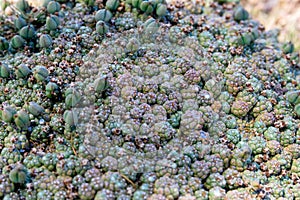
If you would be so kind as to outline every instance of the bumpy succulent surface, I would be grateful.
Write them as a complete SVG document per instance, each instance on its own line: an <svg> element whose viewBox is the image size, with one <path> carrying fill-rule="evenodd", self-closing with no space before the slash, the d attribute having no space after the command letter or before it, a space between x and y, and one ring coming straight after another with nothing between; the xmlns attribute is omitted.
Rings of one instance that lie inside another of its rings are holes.
<svg viewBox="0 0 300 200"><path fill-rule="evenodd" d="M91 0L57 1L43 0L34 7L25 0L0 1L0 189L0 198L9 199L157 199L167 200L180 199L299 199L300 153L300 96L299 55L286 45L278 42L276 30L265 31L263 26L252 18L237 0L193 1L176 1L167 3L163 0L118 0L96 1Z"/></svg>

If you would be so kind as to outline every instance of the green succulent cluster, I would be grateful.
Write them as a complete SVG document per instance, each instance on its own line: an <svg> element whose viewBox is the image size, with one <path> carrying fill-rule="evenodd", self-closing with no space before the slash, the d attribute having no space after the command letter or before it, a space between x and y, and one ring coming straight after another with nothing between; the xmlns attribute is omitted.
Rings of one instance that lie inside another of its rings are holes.
<svg viewBox="0 0 300 200"><path fill-rule="evenodd" d="M1 51L8 51L15 52L25 47L29 47L29 51L35 51L41 48L47 48L51 47L52 43L52 37L57 33L60 23L59 14L61 10L61 6L59 2L54 1L46 0L41 1L38 8L32 8L26 0L20 0L11 4L5 1L5 8L9 8L13 12L10 15L13 24L12 31L17 33L9 40L4 37L1 40ZM8 24L4 24L4 27L10 25Z"/></svg>
<svg viewBox="0 0 300 200"><path fill-rule="evenodd" d="M134 8L136 8L143 12L144 13L149 15L153 14L159 17L162 17L166 15L167 13L167 5L165 1L163 0L126 0L125 2Z"/></svg>
<svg viewBox="0 0 300 200"><path fill-rule="evenodd" d="M278 44L276 31L265 31L237 1L221 0L212 2L198 1L190 3L178 2L168 3L158 0L56 1L43 1L36 9L21 0L15 5L1 4L1 9L5 7L15 9L11 16L0 17L1 25L0 47L3 55L0 60L0 199L152 199L180 200L191 199L297 199L299 186L300 132L299 125L299 55L290 43ZM17 30L18 34L11 34L12 30Z"/></svg>

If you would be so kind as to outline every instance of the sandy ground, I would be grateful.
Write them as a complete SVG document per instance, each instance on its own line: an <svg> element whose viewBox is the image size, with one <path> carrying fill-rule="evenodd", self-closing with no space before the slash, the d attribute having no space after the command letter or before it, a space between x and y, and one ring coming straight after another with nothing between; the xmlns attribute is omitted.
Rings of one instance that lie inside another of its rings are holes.
<svg viewBox="0 0 300 200"><path fill-rule="evenodd" d="M275 28L279 28L281 31L279 40L282 42L291 41L295 44L296 50L300 52L300 0L241 0L241 4L250 12L253 18L259 21L264 24L267 30Z"/></svg>

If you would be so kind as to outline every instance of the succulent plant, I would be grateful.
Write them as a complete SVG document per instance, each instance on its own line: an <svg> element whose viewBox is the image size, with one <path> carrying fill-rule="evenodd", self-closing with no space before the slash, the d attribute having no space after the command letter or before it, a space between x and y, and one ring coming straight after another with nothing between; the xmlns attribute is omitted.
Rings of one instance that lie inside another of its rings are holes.
<svg viewBox="0 0 300 200"><path fill-rule="evenodd" d="M17 112L14 116L14 121L18 128L20 128L22 130L27 130L30 125L30 121L28 113L24 110L21 110Z"/></svg>
<svg viewBox="0 0 300 200"><path fill-rule="evenodd" d="M284 53L289 54L287 53L292 53L294 50L294 45L290 42L283 44L282 47Z"/></svg>
<svg viewBox="0 0 300 200"><path fill-rule="evenodd" d="M27 109L29 113L30 113L35 116L39 116L43 114L45 112L44 108L35 102L29 102Z"/></svg>
<svg viewBox="0 0 300 200"><path fill-rule="evenodd" d="M11 39L10 44L12 48L17 49L23 47L25 45L25 41L20 35L16 35Z"/></svg>
<svg viewBox="0 0 300 200"><path fill-rule="evenodd" d="M238 21L247 20L249 16L249 13L242 7L238 7L234 12L233 16L236 21Z"/></svg>
<svg viewBox="0 0 300 200"><path fill-rule="evenodd" d="M149 18L148 20L144 22L145 34L148 36L155 34L157 32L159 28L159 22L158 24L154 18Z"/></svg>
<svg viewBox="0 0 300 200"><path fill-rule="evenodd" d="M26 167L20 164L18 164L10 171L9 176L9 180L10 178L11 182L21 184L25 184L23 183L29 182L30 178L29 173Z"/></svg>
<svg viewBox="0 0 300 200"><path fill-rule="evenodd" d="M23 27L27 25L27 23L25 19L23 17L19 16L19 17L15 19L14 24L17 30L18 29L19 30Z"/></svg>
<svg viewBox="0 0 300 200"><path fill-rule="evenodd" d="M96 32L100 34L100 35L104 35L105 34L109 31L109 27L105 24L105 22L100 20L100 21L97 22L96 27Z"/></svg>
<svg viewBox="0 0 300 200"><path fill-rule="evenodd" d="M101 93L105 91L109 86L107 77L106 76L102 76L100 77L94 81L94 85L95 91Z"/></svg>
<svg viewBox="0 0 300 200"><path fill-rule="evenodd" d="M291 103L296 105L296 104L300 103L300 97L299 99L300 93L300 91L290 91L285 94L288 101Z"/></svg>
<svg viewBox="0 0 300 200"><path fill-rule="evenodd" d="M5 39L7 38L1 37L0 38L0 51L4 51L8 49L9 47L9 42Z"/></svg>
<svg viewBox="0 0 300 200"><path fill-rule="evenodd" d="M115 11L118 7L120 3L120 1L118 0L108 0L105 5L106 9L113 11Z"/></svg>
<svg viewBox="0 0 300 200"><path fill-rule="evenodd" d="M55 12L59 12L61 7L60 8L60 4L58 2L54 1L50 1L47 5L47 12L51 14L54 14Z"/></svg>
<svg viewBox="0 0 300 200"><path fill-rule="evenodd" d="M46 67L38 65L37 67L36 65L36 67L32 69L34 78L39 82L43 82L44 81L48 78L49 74L48 69Z"/></svg>
<svg viewBox="0 0 300 200"><path fill-rule="evenodd" d="M46 26L48 30L56 30L60 24L59 18L55 15L51 15L47 17L46 20Z"/></svg>
<svg viewBox="0 0 300 200"><path fill-rule="evenodd" d="M4 106L2 111L1 112L1 116L3 121L9 123L7 122L11 122L13 120L15 113L16 115L16 111L13 107L9 106Z"/></svg>
<svg viewBox="0 0 300 200"><path fill-rule="evenodd" d="M81 96L79 92L71 88L69 89L71 90L67 90L65 93L65 103L67 108L70 108L76 106L81 100Z"/></svg>
<svg viewBox="0 0 300 200"><path fill-rule="evenodd" d="M3 63L0 65L0 77L3 78L9 78L11 74L11 70L9 66L7 64Z"/></svg>
<svg viewBox="0 0 300 200"><path fill-rule="evenodd" d="M32 39L34 37L35 33L34 27L31 25L26 25L28 26L23 26L20 30L19 32L20 36L27 40Z"/></svg>
<svg viewBox="0 0 300 200"><path fill-rule="evenodd" d="M156 15L160 17L165 16L167 13L167 6L164 4L159 3L156 8Z"/></svg>
<svg viewBox="0 0 300 200"><path fill-rule="evenodd" d="M27 1L25 0L18 0L15 5L17 9L18 9L24 12L25 11L29 8L29 5Z"/></svg>
<svg viewBox="0 0 300 200"><path fill-rule="evenodd" d="M300 115L300 104L297 104L294 108L294 110L297 116L299 117Z"/></svg>
<svg viewBox="0 0 300 200"><path fill-rule="evenodd" d="M111 11L106 9L102 9L98 11L97 11L95 15L95 19L98 23L98 21L102 21L106 22L110 21L113 16L114 15L110 12Z"/></svg>
<svg viewBox="0 0 300 200"><path fill-rule="evenodd" d="M53 82L49 82L49 84L48 82L45 88L46 94L46 96L49 98L53 98L57 97L60 91L59 92L59 88L57 84Z"/></svg>
<svg viewBox="0 0 300 200"><path fill-rule="evenodd" d="M50 35L46 34L42 34L39 39L39 46L42 48L47 48L51 46L52 44L52 39Z"/></svg>
<svg viewBox="0 0 300 200"><path fill-rule="evenodd" d="M152 1L142 1L139 6L140 9L147 14L149 14L153 12L154 10L154 6L155 6Z"/></svg>
<svg viewBox="0 0 300 200"><path fill-rule="evenodd" d="M0 19L1 24L0 53L0 147L0 197L6 199L12 198L29 199L202 199L259 199L296 198L298 188L300 131L298 125L300 121L299 78L298 68L299 56L291 43L280 44L277 31L264 31L261 25L250 17L247 11L236 0L220 0L212 2L176 2L169 4L164 0L109 0L105 1L83 0L70 1L62 0L45 0L28 7L25 1L19 1L19 9L13 3L0 1L0 5L7 10Z"/></svg>
<svg viewBox="0 0 300 200"><path fill-rule="evenodd" d="M78 113L77 115L76 111L72 110L66 110L63 115L64 120L68 125L72 126L76 126L78 122Z"/></svg>

